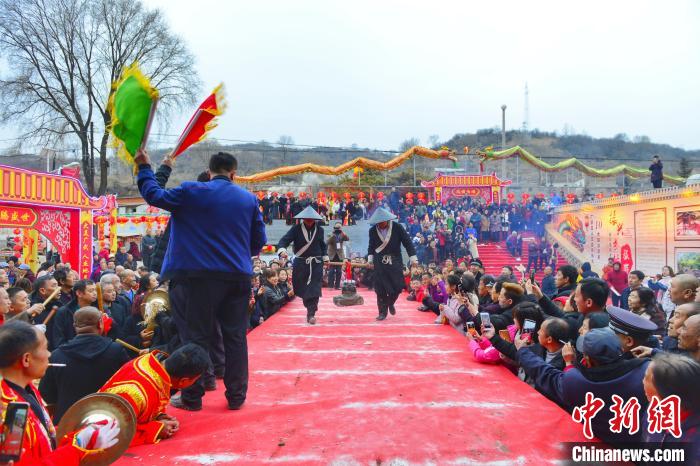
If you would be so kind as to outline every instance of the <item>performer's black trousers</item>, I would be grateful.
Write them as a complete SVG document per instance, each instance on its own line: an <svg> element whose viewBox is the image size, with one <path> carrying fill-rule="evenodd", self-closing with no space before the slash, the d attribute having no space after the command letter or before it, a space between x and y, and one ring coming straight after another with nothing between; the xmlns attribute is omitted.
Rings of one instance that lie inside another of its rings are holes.
<svg viewBox="0 0 700 466"><path fill-rule="evenodd" d="M318 308L319 297L314 297L312 298L305 298L303 299L303 303L305 307L307 310L307 319L314 317L316 312Z"/></svg>
<svg viewBox="0 0 700 466"><path fill-rule="evenodd" d="M393 306L401 293L390 293L384 290L383 287L378 286L375 290L377 297L377 303L379 314L386 316L388 311L389 306Z"/></svg>
<svg viewBox="0 0 700 466"><path fill-rule="evenodd" d="M245 401L248 383L248 359L246 334L247 330L248 306L251 290L250 280L232 281L204 278L171 279L169 292L173 315L182 343L197 343L210 353L217 339L215 322L219 322L224 347L225 363L224 383L226 387L226 397L230 404L235 405L241 404ZM182 401L193 408L201 406L205 388L201 377L194 385L182 391Z"/></svg>

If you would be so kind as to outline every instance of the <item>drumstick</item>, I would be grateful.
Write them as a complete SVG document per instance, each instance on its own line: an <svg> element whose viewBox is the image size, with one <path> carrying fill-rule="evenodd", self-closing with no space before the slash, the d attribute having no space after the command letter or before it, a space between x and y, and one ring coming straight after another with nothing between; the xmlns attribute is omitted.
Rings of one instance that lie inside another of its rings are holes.
<svg viewBox="0 0 700 466"><path fill-rule="evenodd" d="M58 307L56 306L55 305L42 323L43 325L47 325L48 323L55 314L57 310Z"/></svg>
<svg viewBox="0 0 700 466"><path fill-rule="evenodd" d="M365 268L369 266L371 264L367 263L360 263L350 262L351 266L354 267ZM328 265L333 266L343 266L346 264L343 262L329 262Z"/></svg>
<svg viewBox="0 0 700 466"><path fill-rule="evenodd" d="M115 342L132 351L138 353L140 353L141 350L120 339L115 339Z"/></svg>
<svg viewBox="0 0 700 466"><path fill-rule="evenodd" d="M43 306L46 306L49 302L53 300L58 293L60 293L60 287L57 287L51 295L43 302Z"/></svg>
<svg viewBox="0 0 700 466"><path fill-rule="evenodd" d="M104 313L104 305L102 289L100 284L96 284L97 298L97 304L98 310L102 313Z"/></svg>

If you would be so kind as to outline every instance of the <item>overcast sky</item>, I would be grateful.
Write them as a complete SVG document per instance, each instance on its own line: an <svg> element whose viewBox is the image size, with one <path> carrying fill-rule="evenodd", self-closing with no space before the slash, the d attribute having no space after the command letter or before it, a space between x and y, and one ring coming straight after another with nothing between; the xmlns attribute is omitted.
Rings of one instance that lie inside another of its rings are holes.
<svg viewBox="0 0 700 466"><path fill-rule="evenodd" d="M147 5L163 9L174 31L181 35L197 58L197 67L204 83L203 96L222 80L227 88L229 107L213 137L276 142L280 135L290 135L297 144L348 146L394 149L405 139L417 136L424 145L432 133L444 140L455 134L500 125L500 105L507 104L507 128L521 128L524 116L524 85L529 84L530 128L561 131L565 124L597 138L623 132L630 136L647 135L654 141L692 149L700 149L700 1L593 1L583 2L541 1L394 1L268 0L264 1L146 0ZM180 133L189 115L173 120L168 133Z"/></svg>

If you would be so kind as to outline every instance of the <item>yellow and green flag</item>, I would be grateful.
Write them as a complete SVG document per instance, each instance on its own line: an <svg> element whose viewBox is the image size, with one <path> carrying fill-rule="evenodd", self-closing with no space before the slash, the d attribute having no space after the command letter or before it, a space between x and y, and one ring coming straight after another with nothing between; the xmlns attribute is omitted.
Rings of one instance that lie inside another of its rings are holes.
<svg viewBox="0 0 700 466"><path fill-rule="evenodd" d="M156 110L159 93L151 84L149 80L140 70L136 62L124 70L119 80L112 84L114 91L109 101L108 106L111 116L111 124L112 144L117 150L117 155L128 164L133 166L136 153L140 148L145 147L152 122Z"/></svg>

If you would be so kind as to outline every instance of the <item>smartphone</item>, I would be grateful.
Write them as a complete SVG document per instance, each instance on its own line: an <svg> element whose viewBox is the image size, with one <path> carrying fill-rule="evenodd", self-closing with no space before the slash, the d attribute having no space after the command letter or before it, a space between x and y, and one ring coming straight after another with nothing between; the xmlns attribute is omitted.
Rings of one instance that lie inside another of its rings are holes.
<svg viewBox="0 0 700 466"><path fill-rule="evenodd" d="M6 463L11 461L18 462L22 452L22 446L26 424L28 416L29 404L25 402L12 402L7 405L5 418L0 435L0 463Z"/></svg>
<svg viewBox="0 0 700 466"><path fill-rule="evenodd" d="M522 330L521 335L521 339L525 340L531 343L532 341L532 335L534 332L536 324L533 320L529 319L525 319Z"/></svg>
<svg viewBox="0 0 700 466"><path fill-rule="evenodd" d="M530 281L534 286L535 282L535 272L533 269L530 274Z"/></svg>
<svg viewBox="0 0 700 466"><path fill-rule="evenodd" d="M522 333L533 333L535 328L536 324L533 320L529 319L525 319L522 331Z"/></svg>
<svg viewBox="0 0 700 466"><path fill-rule="evenodd" d="M475 326L474 322L470 322L467 322L467 332L471 334L471 335L475 337L479 336L479 335L475 327Z"/></svg>
<svg viewBox="0 0 700 466"><path fill-rule="evenodd" d="M508 342L511 342L509 331L506 329L501 329L500 331L499 329L499 334L500 338Z"/></svg>
<svg viewBox="0 0 700 466"><path fill-rule="evenodd" d="M489 313L485 312L481 312L480 315L481 322L484 327L489 327L491 326L490 315Z"/></svg>

